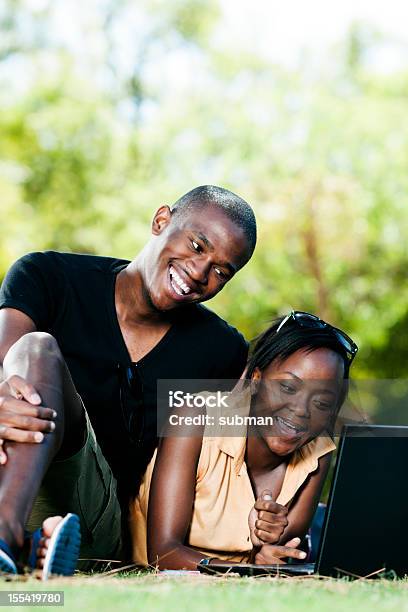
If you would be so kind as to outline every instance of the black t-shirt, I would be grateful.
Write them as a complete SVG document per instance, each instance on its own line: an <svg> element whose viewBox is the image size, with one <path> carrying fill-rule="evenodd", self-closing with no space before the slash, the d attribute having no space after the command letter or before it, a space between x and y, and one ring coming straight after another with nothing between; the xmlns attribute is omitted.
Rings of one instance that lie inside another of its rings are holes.
<svg viewBox="0 0 408 612"><path fill-rule="evenodd" d="M107 257L46 251L28 254L17 261L10 269L0 289L0 308L9 307L22 311L34 321L38 330L48 332L56 338L67 363L77 390L82 397L101 447L123 490L135 490L157 443L156 426L156 384L158 379L238 379L244 368L247 356L247 345L242 335L213 312L201 305L193 304L174 311L174 320L170 329L158 344L138 362L137 367L143 382L143 412L146 416L142 442L134 443L129 436L123 416L120 400L120 373L131 361L118 322L115 306L115 281L117 273L128 265L129 261Z"/></svg>

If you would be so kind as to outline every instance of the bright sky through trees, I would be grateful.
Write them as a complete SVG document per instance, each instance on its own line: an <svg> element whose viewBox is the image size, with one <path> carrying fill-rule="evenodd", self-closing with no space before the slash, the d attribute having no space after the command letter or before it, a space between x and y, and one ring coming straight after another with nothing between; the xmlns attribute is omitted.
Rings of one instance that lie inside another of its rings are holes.
<svg viewBox="0 0 408 612"><path fill-rule="evenodd" d="M343 0L339 3L332 0L285 0L284 2L276 0L221 0L224 16L223 25L219 25L220 32L228 33L227 39L232 38L246 45L251 46L274 61L284 64L292 64L298 60L304 50L308 49L319 54L324 54L330 46L342 39L353 23L362 22L396 40L396 44L392 51L389 47L376 57L376 69L381 70L393 69L406 59L408 51L408 4L403 0Z"/></svg>

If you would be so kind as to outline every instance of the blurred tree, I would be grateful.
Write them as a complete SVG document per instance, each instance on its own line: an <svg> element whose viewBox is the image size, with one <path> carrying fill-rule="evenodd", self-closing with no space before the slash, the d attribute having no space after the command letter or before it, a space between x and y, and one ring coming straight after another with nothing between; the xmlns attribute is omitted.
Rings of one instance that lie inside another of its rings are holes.
<svg viewBox="0 0 408 612"><path fill-rule="evenodd" d="M0 11L0 189L2 218L0 274L4 274L13 259L30 249L68 249L133 257L145 239L154 207L171 201L197 184L216 183L233 189L253 204L259 221L259 242L254 258L213 302L213 307L250 337L262 330L271 318L291 308L310 310L346 329L362 347L356 365L360 376L403 376L407 375L408 285L406 281L408 226L408 124L406 120L408 70L382 75L375 72L369 59L384 39L358 23L349 35L317 69L305 61L296 69L283 69L216 32L220 17L216 2L144 0L136 6L127 0L91 3L76 15L80 47L59 40L54 30L59 3L45 3L34 11L29 0L7 0Z"/></svg>

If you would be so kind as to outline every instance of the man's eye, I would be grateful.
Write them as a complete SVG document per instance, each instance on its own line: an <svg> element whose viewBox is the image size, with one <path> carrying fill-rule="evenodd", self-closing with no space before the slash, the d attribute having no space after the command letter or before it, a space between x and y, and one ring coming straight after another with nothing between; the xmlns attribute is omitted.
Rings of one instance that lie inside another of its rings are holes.
<svg viewBox="0 0 408 612"><path fill-rule="evenodd" d="M200 252L202 251L202 249L201 245L196 242L195 240L191 240L191 243L195 251Z"/></svg>
<svg viewBox="0 0 408 612"><path fill-rule="evenodd" d="M292 393L290 394L296 393L296 388L286 383L281 382L280 384L280 388L286 393Z"/></svg>
<svg viewBox="0 0 408 612"><path fill-rule="evenodd" d="M214 269L216 273L221 279L225 279L226 278L226 274L219 268L215 267Z"/></svg>

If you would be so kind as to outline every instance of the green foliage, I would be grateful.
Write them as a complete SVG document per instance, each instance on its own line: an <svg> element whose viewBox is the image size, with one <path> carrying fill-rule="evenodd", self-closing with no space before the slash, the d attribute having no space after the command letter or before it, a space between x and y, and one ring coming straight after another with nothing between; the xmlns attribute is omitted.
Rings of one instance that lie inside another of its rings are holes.
<svg viewBox="0 0 408 612"><path fill-rule="evenodd" d="M206 0L174 0L171 4L163 0L155 0L149 4L158 16L164 30L176 32L186 41L196 44L205 42L209 32L218 15L218 8L214 1L209 2Z"/></svg>
<svg viewBox="0 0 408 612"><path fill-rule="evenodd" d="M253 259L213 302L213 307L251 338L264 328L270 319L292 307L312 311L346 329L361 346L355 370L359 376L394 377L407 375L408 285L406 281L408 229L408 124L406 117L408 70L382 75L375 72L367 60L386 39L361 24L354 26L347 38L318 69L307 63L296 69L284 69L215 35L221 18L216 2L146 0L136 7L127 1L94 5L94 30L78 21L84 40L84 53L50 35L57 5L46 4L35 12L26 1L5 3L0 19L0 136L0 196L2 217L0 277L15 258L29 250L50 248L103 253L133 258L148 236L151 214L161 203L170 203L193 186L206 183L222 184L246 198L254 207L259 223L259 242ZM142 24L129 49L125 68L118 59L122 32L128 18L136 12ZM96 39L94 55L85 44L87 32ZM171 61L182 58L176 80Z"/></svg>

